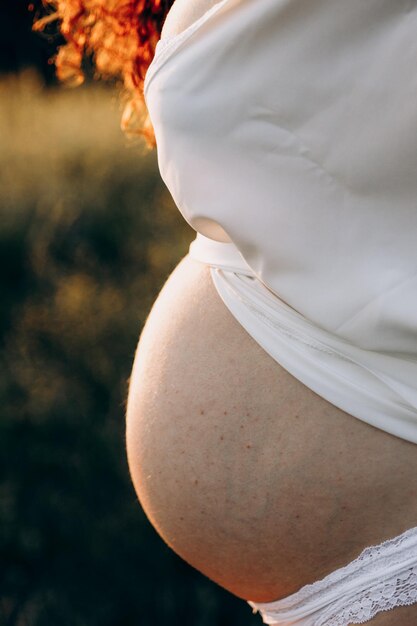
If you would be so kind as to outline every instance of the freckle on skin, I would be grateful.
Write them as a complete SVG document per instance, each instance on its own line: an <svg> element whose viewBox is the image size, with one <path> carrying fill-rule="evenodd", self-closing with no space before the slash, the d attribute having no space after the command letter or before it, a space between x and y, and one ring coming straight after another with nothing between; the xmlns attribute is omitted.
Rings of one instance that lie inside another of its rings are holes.
<svg viewBox="0 0 417 626"><path fill-rule="evenodd" d="M251 448L251 446L252 445L248 444L247 443L246 448Z"/></svg>
<svg viewBox="0 0 417 626"><path fill-rule="evenodd" d="M224 437L222 436L220 436L220 440L224 440Z"/></svg>
<svg viewBox="0 0 417 626"><path fill-rule="evenodd" d="M227 415L227 411L223 411L225 412L222 414Z"/></svg>
<svg viewBox="0 0 417 626"><path fill-rule="evenodd" d="M197 485L199 481L196 479L193 481L195 482L193 483Z"/></svg>
<svg viewBox="0 0 417 626"><path fill-rule="evenodd" d="M201 410L200 413L202 415L204 415L204 410Z"/></svg>

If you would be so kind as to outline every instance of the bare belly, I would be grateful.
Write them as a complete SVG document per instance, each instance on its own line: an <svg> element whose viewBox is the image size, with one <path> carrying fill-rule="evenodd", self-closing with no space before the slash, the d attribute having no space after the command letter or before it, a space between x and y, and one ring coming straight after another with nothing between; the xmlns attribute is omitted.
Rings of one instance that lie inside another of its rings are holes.
<svg viewBox="0 0 417 626"><path fill-rule="evenodd" d="M351 561L365 547L395 536L417 524L417 457L415 445L374 428L335 407L303 385L266 354L231 315L214 289L208 268L186 257L175 269L154 304L138 344L129 387L126 430L128 462L134 486L143 509L164 541L184 560L235 595L258 602L269 602L290 594ZM416 605L403 610L401 626L408 626L407 613L413 617L409 623L417 623ZM387 613L372 620L376 624L394 624Z"/></svg>

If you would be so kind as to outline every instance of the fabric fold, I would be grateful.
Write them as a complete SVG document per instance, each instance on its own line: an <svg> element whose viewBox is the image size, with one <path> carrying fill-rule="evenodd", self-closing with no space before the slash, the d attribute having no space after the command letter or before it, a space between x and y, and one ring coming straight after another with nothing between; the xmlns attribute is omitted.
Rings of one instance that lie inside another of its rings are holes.
<svg viewBox="0 0 417 626"><path fill-rule="evenodd" d="M376 427L413 442L417 443L417 143L414 136L417 125L417 5L409 1L353 0L220 0L183 32L160 43L145 78L145 96L156 139L160 174L185 220L198 232L190 248L190 255L210 265L215 286L231 312L266 351L299 380L343 410ZM227 244L206 237L208 223L231 239Z"/></svg>

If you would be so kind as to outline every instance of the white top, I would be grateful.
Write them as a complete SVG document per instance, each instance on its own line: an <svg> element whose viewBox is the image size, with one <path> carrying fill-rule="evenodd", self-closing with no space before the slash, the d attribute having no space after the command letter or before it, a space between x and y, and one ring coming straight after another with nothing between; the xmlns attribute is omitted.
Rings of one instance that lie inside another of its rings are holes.
<svg viewBox="0 0 417 626"><path fill-rule="evenodd" d="M221 0L181 33L159 42L145 78L144 95L155 132L160 173L183 216L199 234L189 250L193 257L212 266L213 279L220 295L240 323L286 369L321 396L360 419L417 444L417 5L413 0Z"/></svg>

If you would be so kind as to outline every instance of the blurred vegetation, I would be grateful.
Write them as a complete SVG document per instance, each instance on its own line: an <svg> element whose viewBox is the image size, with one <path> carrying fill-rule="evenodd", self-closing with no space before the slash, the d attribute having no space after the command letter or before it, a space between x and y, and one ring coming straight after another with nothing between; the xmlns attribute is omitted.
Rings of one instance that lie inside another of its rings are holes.
<svg viewBox="0 0 417 626"><path fill-rule="evenodd" d="M128 472L125 450L125 406L128 382L137 340L149 309L164 281L188 248L194 234L180 216L158 174L155 151L144 155L142 144L128 142L120 130L120 108L116 95L103 85L45 91L36 72L28 71L0 80L0 279L1 283L0 320L1 359L0 396L0 620L1 626L216 626L259 625L260 617L252 615L250 607L201 575L175 555L157 535L140 508Z"/></svg>

